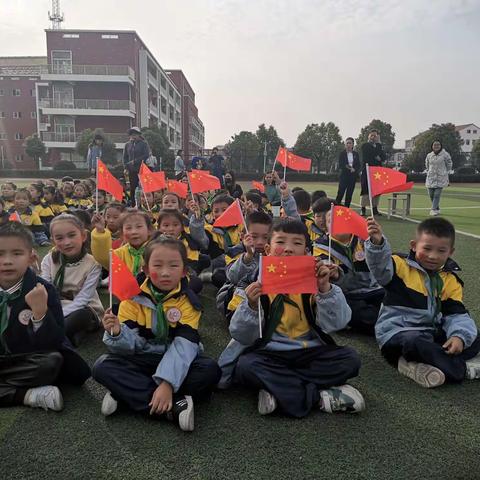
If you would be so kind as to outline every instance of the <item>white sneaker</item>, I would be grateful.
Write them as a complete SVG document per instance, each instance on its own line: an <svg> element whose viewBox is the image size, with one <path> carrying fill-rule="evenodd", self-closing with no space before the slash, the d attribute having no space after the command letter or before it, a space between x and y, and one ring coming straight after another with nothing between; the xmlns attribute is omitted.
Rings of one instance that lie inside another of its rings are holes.
<svg viewBox="0 0 480 480"><path fill-rule="evenodd" d="M478 354L478 355L466 361L466 373L465 378L469 380L471 380L480 379L480 354Z"/></svg>
<svg viewBox="0 0 480 480"><path fill-rule="evenodd" d="M327 413L341 412L352 413L358 413L365 410L365 402L361 393L351 385L347 384L320 391L320 410L321 410Z"/></svg>
<svg viewBox="0 0 480 480"><path fill-rule="evenodd" d="M407 362L404 357L400 357L398 364L398 371L403 375L413 380L420 385L426 388L434 388L443 385L445 382L445 374L439 369L429 364L414 362Z"/></svg>
<svg viewBox="0 0 480 480"><path fill-rule="evenodd" d="M277 402L274 396L267 391L263 389L259 391L258 398L258 411L260 415L267 415L272 413L276 410L277 406Z"/></svg>
<svg viewBox="0 0 480 480"><path fill-rule="evenodd" d="M437 214L436 212L438 211L431 209L429 213L430 216L436 216Z"/></svg>
<svg viewBox="0 0 480 480"><path fill-rule="evenodd" d="M45 410L61 411L63 408L63 397L58 387L49 385L29 389L26 394L24 400L24 404L33 408L39 407Z"/></svg>
<svg viewBox="0 0 480 480"><path fill-rule="evenodd" d="M108 390L103 399L101 407L101 411L102 415L106 416L110 416L111 415L116 411L118 406L118 402L114 399L109 391Z"/></svg>

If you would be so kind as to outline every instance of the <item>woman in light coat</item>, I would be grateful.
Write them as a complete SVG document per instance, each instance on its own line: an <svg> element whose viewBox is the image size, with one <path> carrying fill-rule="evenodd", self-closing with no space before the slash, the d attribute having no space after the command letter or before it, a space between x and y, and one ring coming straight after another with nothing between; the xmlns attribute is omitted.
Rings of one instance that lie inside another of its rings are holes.
<svg viewBox="0 0 480 480"><path fill-rule="evenodd" d="M426 184L432 204L430 215L436 216L440 214L440 199L443 188L447 187L449 184L449 172L452 168L452 162L450 154L444 149L440 141L437 140L432 143L432 150L427 156L425 162L426 170L427 174L426 179Z"/></svg>

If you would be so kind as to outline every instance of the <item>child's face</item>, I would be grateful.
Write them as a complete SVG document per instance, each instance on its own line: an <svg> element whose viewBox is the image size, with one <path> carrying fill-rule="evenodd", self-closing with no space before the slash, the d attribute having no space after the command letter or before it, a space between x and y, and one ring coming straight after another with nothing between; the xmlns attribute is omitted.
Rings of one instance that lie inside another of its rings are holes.
<svg viewBox="0 0 480 480"><path fill-rule="evenodd" d="M112 233L116 233L119 229L120 228L119 221L121 214L121 213L118 209L114 208L108 208L105 213L105 219L106 225L110 232Z"/></svg>
<svg viewBox="0 0 480 480"><path fill-rule="evenodd" d="M163 196L162 201L162 209L173 209L180 210L180 207L178 199L175 195L171 195L167 194Z"/></svg>
<svg viewBox="0 0 480 480"><path fill-rule="evenodd" d="M35 187L31 186L30 185L27 189L29 192L31 196L33 201L36 201L40 199L40 194Z"/></svg>
<svg viewBox="0 0 480 480"><path fill-rule="evenodd" d="M142 206L148 209L149 206L151 208L153 205L154 198L152 192L145 192L142 196ZM148 201L148 206L147 204Z"/></svg>
<svg viewBox="0 0 480 480"><path fill-rule="evenodd" d="M33 264L35 257L33 249L28 246L25 241L13 236L11 237L2 237L0 244L0 287L3 289L7 289L18 283L25 273L29 266Z"/></svg>
<svg viewBox="0 0 480 480"><path fill-rule="evenodd" d="M416 240L411 240L410 245L411 249L415 252L415 257L418 263L425 269L431 271L438 271L443 267L449 257L453 254L454 250L451 244L451 239L444 237L439 237L435 235L424 232L417 236Z"/></svg>
<svg viewBox="0 0 480 480"><path fill-rule="evenodd" d="M80 230L78 226L69 221L62 221L54 224L53 227L51 236L56 249L61 253L67 257L73 257L78 256L81 252L82 247L86 239L87 234L86 234L85 230Z"/></svg>
<svg viewBox="0 0 480 480"><path fill-rule="evenodd" d="M65 183L67 184L63 184L62 189L64 195L68 197L68 196L72 195L73 191L73 185L69 184L71 183Z"/></svg>
<svg viewBox="0 0 480 480"><path fill-rule="evenodd" d="M84 198L86 194L85 190L83 186L79 184L77 184L74 188L74 195L78 198L82 199Z"/></svg>
<svg viewBox="0 0 480 480"><path fill-rule="evenodd" d="M48 186L56 187L56 185L54 181L49 179L48 178L45 182L45 185Z"/></svg>
<svg viewBox="0 0 480 480"><path fill-rule="evenodd" d="M44 197L45 201L49 203L53 201L53 194L51 192L47 191L44 192Z"/></svg>
<svg viewBox="0 0 480 480"><path fill-rule="evenodd" d="M330 212L325 213L321 212L316 212L318 213L314 213L314 222L315 224L320 230L325 231L327 230L327 226L329 221L330 213Z"/></svg>
<svg viewBox="0 0 480 480"><path fill-rule="evenodd" d="M15 194L15 190L13 188L10 184L2 184L1 189L1 194L4 199L9 200L13 200L14 194Z"/></svg>
<svg viewBox="0 0 480 480"><path fill-rule="evenodd" d="M304 256L307 252L306 239L303 234L297 234L281 232L273 232L270 242L265 248L267 255L282 256Z"/></svg>
<svg viewBox="0 0 480 480"><path fill-rule="evenodd" d="M267 173L265 176L265 180L268 185L272 184L273 179L273 175L271 173Z"/></svg>
<svg viewBox="0 0 480 480"><path fill-rule="evenodd" d="M94 199L96 203L98 200L98 205L99 207L103 206L106 202L106 199L104 195L99 192L95 194L94 195Z"/></svg>
<svg viewBox="0 0 480 480"><path fill-rule="evenodd" d="M149 232L144 216L137 215L133 215L128 217L123 224L122 234L125 241L135 248L138 248L142 245L148 240L149 236Z"/></svg>
<svg viewBox="0 0 480 480"><path fill-rule="evenodd" d="M181 279L186 275L186 270L180 252L176 249L165 246L158 246L153 251L148 262L148 266L144 267L145 272L150 278L155 287L162 291L170 291L176 288Z"/></svg>
<svg viewBox="0 0 480 480"><path fill-rule="evenodd" d="M177 218L168 216L163 218L158 228L160 232L169 236L173 238L178 238L183 230L183 225Z"/></svg>
<svg viewBox="0 0 480 480"><path fill-rule="evenodd" d="M212 214L214 219L216 219L222 215L229 206L229 204L225 202L221 202L219 203L215 203L212 207Z"/></svg>
<svg viewBox="0 0 480 480"><path fill-rule="evenodd" d="M156 191L154 192L153 193L153 197L155 204L161 204L162 200L162 191Z"/></svg>
<svg viewBox="0 0 480 480"><path fill-rule="evenodd" d="M248 228L249 232L252 237L254 244L255 251L258 253L263 254L265 253L265 247L268 241L269 234L270 230L270 225L266 225L258 223L251 223Z"/></svg>
<svg viewBox="0 0 480 480"><path fill-rule="evenodd" d="M16 193L14 201L14 205L16 210L23 211L27 209L30 203L30 199L27 195L20 193Z"/></svg>

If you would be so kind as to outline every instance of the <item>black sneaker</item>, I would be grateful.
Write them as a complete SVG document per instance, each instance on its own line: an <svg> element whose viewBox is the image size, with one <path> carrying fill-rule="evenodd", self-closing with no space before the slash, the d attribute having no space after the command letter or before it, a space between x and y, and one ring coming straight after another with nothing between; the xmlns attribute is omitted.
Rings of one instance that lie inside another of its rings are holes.
<svg viewBox="0 0 480 480"><path fill-rule="evenodd" d="M174 402L171 411L167 415L168 419L177 423L182 431L194 431L194 406L192 397L187 395L188 396L178 396Z"/></svg>
<svg viewBox="0 0 480 480"><path fill-rule="evenodd" d="M373 210L373 214L376 216L382 216L382 215L378 210L378 209L374 207Z"/></svg>
<svg viewBox="0 0 480 480"><path fill-rule="evenodd" d="M366 215L366 208L362 207L361 210L361 216L365 217Z"/></svg>

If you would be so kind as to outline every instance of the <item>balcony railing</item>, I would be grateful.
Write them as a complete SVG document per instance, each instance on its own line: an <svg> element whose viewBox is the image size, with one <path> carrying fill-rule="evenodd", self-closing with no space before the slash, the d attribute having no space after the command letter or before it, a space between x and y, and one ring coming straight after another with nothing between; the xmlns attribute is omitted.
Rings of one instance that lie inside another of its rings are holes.
<svg viewBox="0 0 480 480"><path fill-rule="evenodd" d="M43 108L64 109L76 109L109 110L128 110L135 113L135 104L129 100L117 100L95 99L74 99L76 100L61 98L43 98L39 100L39 106Z"/></svg>
<svg viewBox="0 0 480 480"><path fill-rule="evenodd" d="M149 108L150 112L157 116L158 118L158 106L153 104L154 103L149 103Z"/></svg>
<svg viewBox="0 0 480 480"><path fill-rule="evenodd" d="M81 138L81 133L71 132L41 132L41 139L45 142L64 142L75 143ZM124 143L128 141L128 135L123 133L105 133L106 138L107 137L115 143Z"/></svg>
<svg viewBox="0 0 480 480"><path fill-rule="evenodd" d="M42 73L65 75L93 75L116 76L127 76L135 80L135 72L130 66L126 65L86 65L64 64L54 65L45 66L48 67Z"/></svg>

